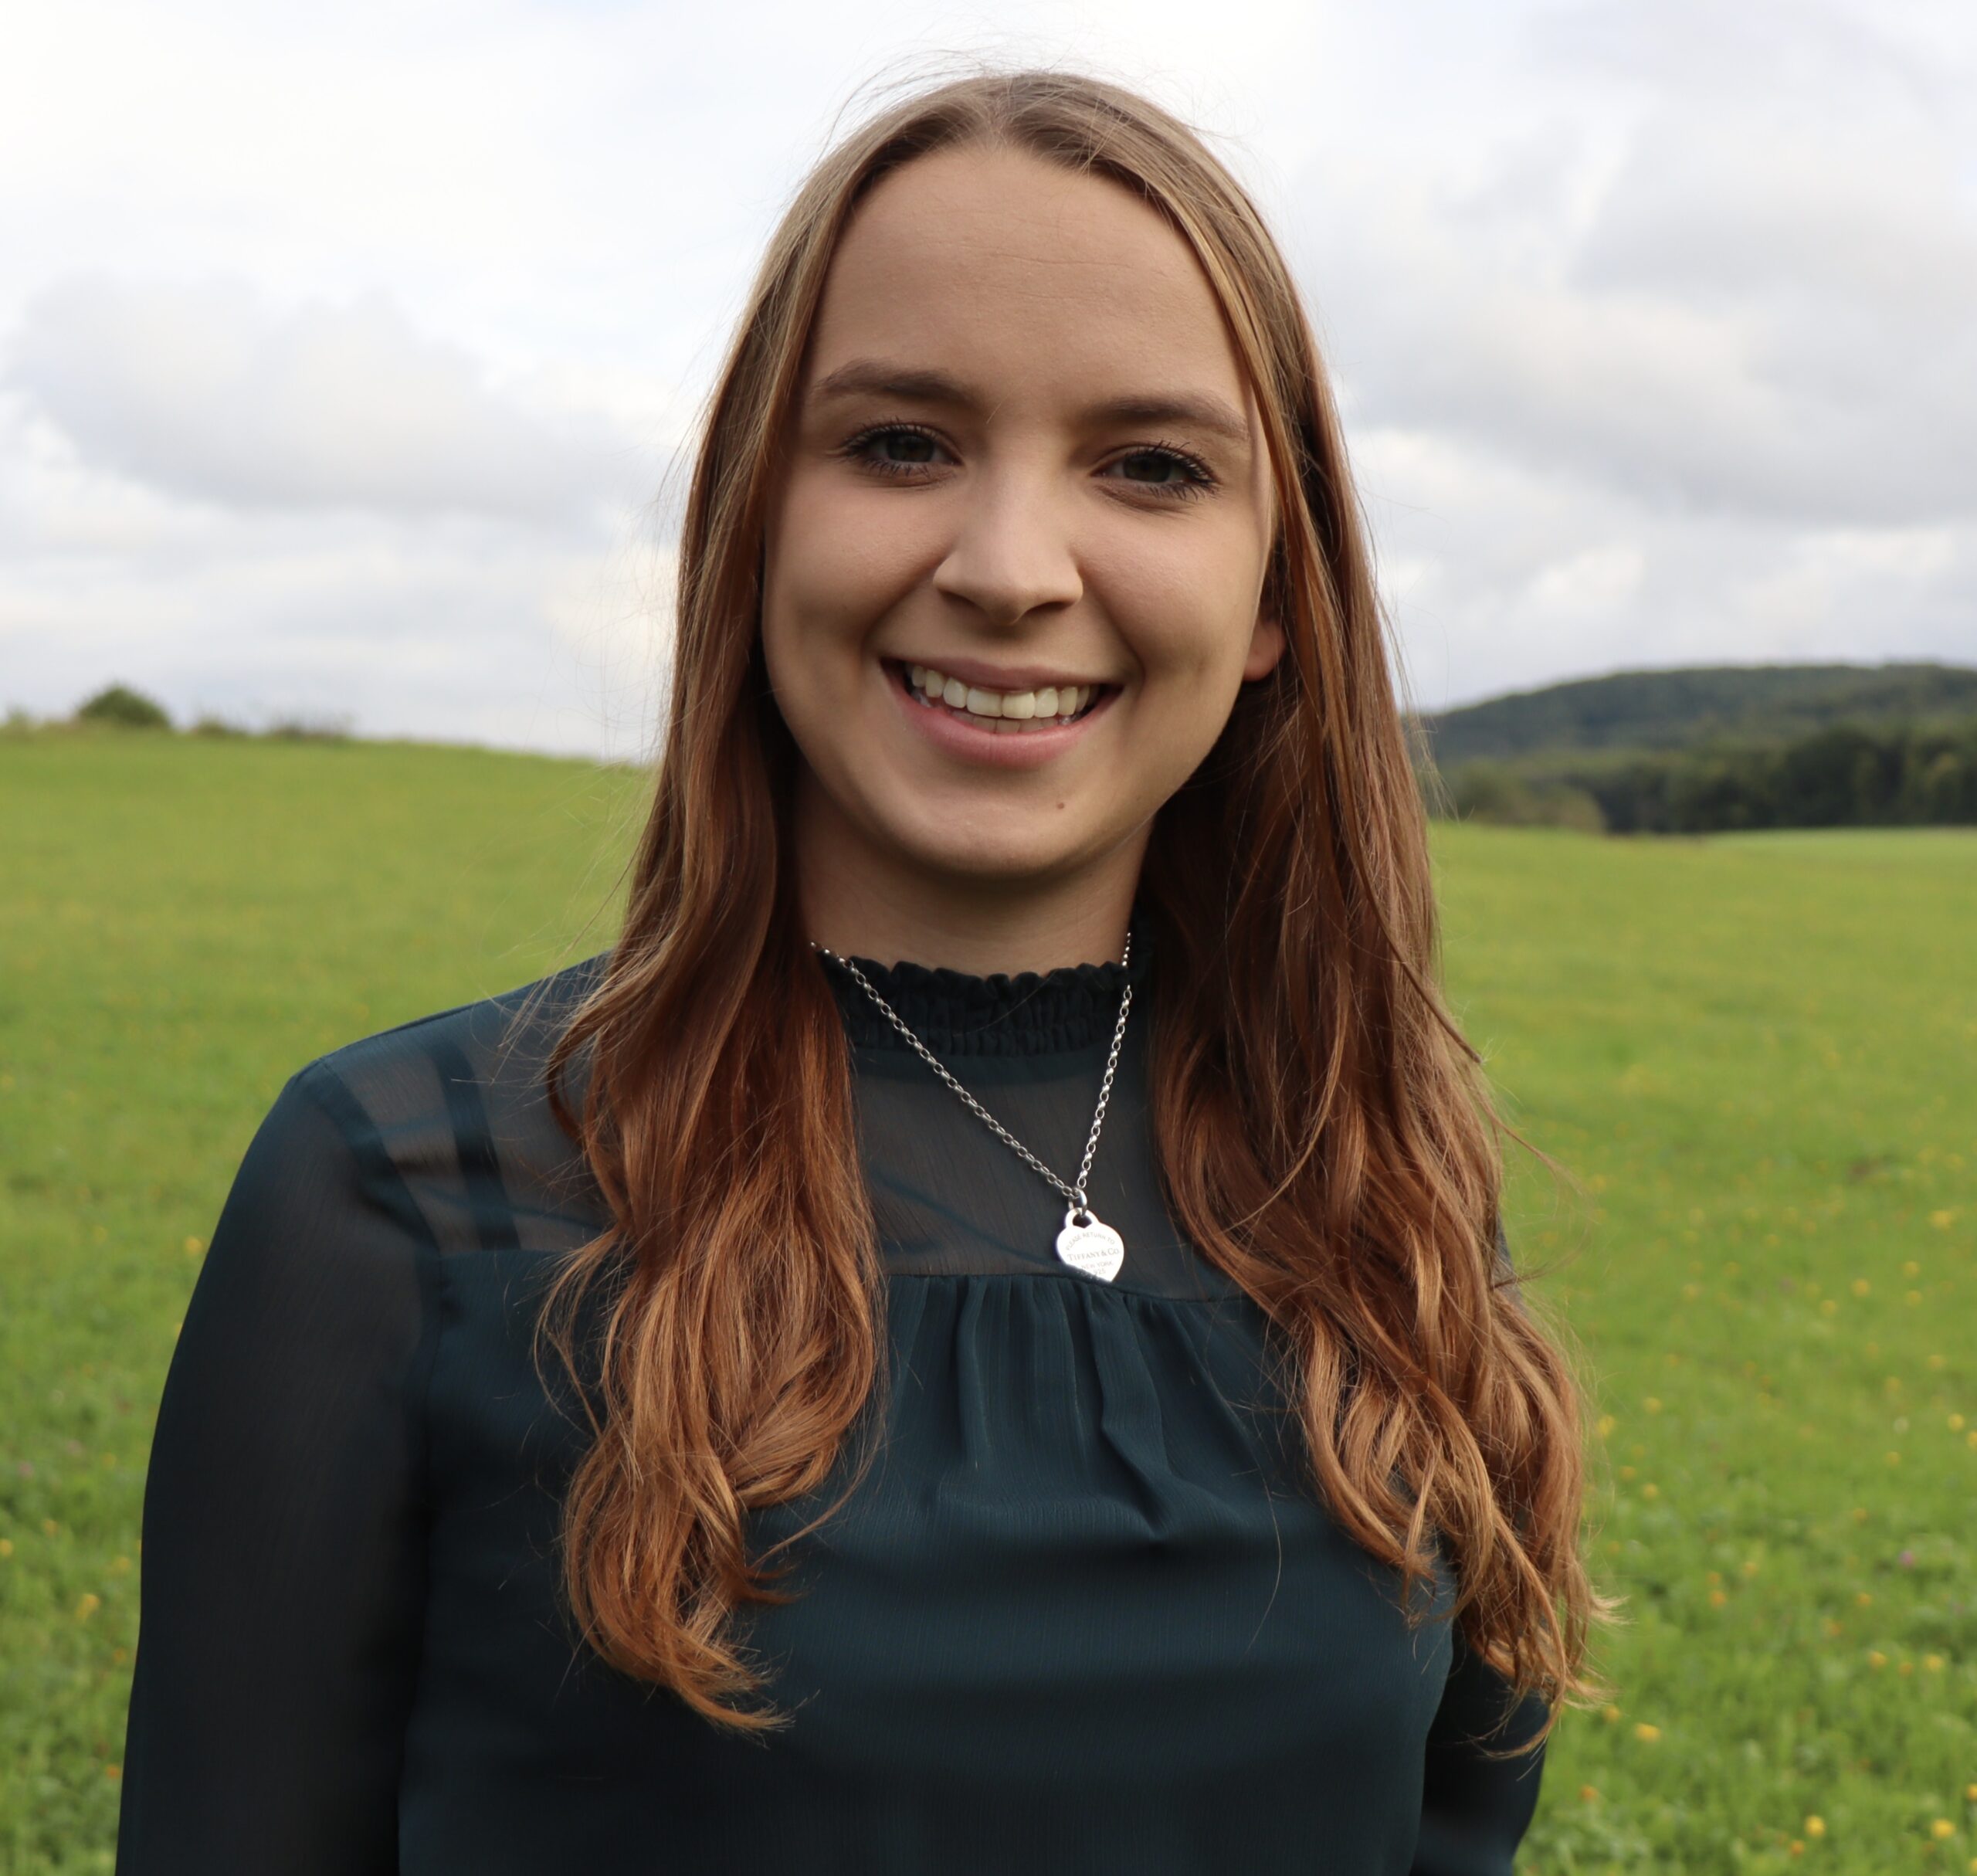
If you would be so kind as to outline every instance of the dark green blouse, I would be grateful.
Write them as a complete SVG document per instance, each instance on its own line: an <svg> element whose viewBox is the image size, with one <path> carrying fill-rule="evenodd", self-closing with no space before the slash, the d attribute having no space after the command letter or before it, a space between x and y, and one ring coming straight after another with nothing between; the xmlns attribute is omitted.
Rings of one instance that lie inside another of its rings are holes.
<svg viewBox="0 0 1977 1876"><path fill-rule="evenodd" d="M1056 1260L1063 1199L961 1106L848 979L834 973L853 1050L862 1142L887 1266L890 1380L879 1454L849 1504L795 1550L795 1601L747 1614L742 1631L793 1725L765 1741L729 1735L576 1645L556 1595L558 1500L584 1442L574 1403L544 1393L529 1350L541 1281L602 1222L602 1198L544 1105L540 1070L549 1041L603 961L341 1047L293 1077L248 1148L190 1302L162 1398L144 1509L142 1623L129 1720L117 1870L124 1876L537 1876L805 1871L863 1876L1321 1872L1333 1876L1486 1876L1507 1871L1535 1804L1542 1757L1493 1760L1476 1740L1510 1712L1495 1748L1530 1736L1543 1706L1510 1703L1444 1620L1407 1630L1389 1577L1335 1528L1305 1481L1260 1311L1176 1235L1159 1199L1148 1124L1144 951L1130 967L1140 989L1090 1184L1094 1206L1125 1238L1125 1266L1110 1284ZM988 979L860 960L879 989L990 1111L1060 1174L1077 1168L1127 972L1114 964ZM807 1500L759 1517L765 1544L796 1528L819 1505Z"/></svg>

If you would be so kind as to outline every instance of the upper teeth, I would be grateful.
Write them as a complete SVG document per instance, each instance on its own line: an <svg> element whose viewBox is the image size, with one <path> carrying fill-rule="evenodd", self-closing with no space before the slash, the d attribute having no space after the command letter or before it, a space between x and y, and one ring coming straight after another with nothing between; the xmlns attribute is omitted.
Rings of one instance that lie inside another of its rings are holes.
<svg viewBox="0 0 1977 1876"><path fill-rule="evenodd" d="M1065 720L1076 715L1094 696L1097 686L1065 685L1013 692L991 691L969 685L931 667L914 665L907 667L911 684L927 699L978 717L1017 721Z"/></svg>

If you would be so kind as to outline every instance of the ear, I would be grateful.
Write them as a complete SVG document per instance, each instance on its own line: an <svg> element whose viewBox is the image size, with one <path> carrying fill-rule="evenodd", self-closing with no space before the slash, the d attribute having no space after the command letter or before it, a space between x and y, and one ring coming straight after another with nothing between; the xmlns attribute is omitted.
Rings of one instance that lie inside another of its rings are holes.
<svg viewBox="0 0 1977 1876"><path fill-rule="evenodd" d="M1243 670L1243 677L1246 682L1258 680L1273 670L1286 649L1287 637L1281 623L1271 614L1259 612Z"/></svg>

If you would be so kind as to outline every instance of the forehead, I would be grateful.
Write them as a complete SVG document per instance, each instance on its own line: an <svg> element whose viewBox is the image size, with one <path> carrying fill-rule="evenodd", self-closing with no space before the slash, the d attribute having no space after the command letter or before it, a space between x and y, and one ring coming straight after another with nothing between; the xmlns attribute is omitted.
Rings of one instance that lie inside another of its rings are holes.
<svg viewBox="0 0 1977 1876"><path fill-rule="evenodd" d="M805 380L813 382L851 358L874 355L926 368L964 369L974 381L999 382L1005 395L1086 399L1107 387L1213 391L1243 410L1250 401L1233 340L1209 280L1182 238L1158 212L1108 178L1071 172L1024 151L964 148L917 158L883 179L859 206L833 254L809 348Z"/></svg>

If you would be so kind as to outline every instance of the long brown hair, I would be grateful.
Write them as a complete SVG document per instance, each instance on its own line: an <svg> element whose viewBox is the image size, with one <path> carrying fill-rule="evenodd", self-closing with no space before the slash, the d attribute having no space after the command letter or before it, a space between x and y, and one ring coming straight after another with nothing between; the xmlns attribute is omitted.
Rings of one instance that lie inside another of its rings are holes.
<svg viewBox="0 0 1977 1876"><path fill-rule="evenodd" d="M909 97L845 137L803 182L770 243L709 406L683 523L670 713L621 937L548 1060L551 1100L608 1199L612 1223L557 1275L543 1320L573 1375L572 1324L593 1291L608 1305L587 1356L602 1405L564 1507L564 1586L583 1636L618 1668L670 1688L712 1721L758 1730L784 1717L745 1698L763 1683L729 1632L738 1604L780 1600L768 1559L747 1554L748 1514L822 1487L861 1412L881 1388L881 1267L855 1141L848 1051L836 1002L798 917L788 818L795 752L767 688L758 636L761 554L775 456L827 269L847 219L877 180L924 153L961 145L1012 147L1125 187L1167 217L1206 270L1260 404L1281 517L1263 594L1289 634L1277 670L1246 688L1211 756L1157 818L1141 888L1159 962L1150 1043L1155 1137L1169 1210L1202 1254L1240 1284L1277 1326L1317 1492L1359 1545L1401 1573L1405 1604L1445 1549L1465 1636L1494 1667L1558 1710L1599 1691L1585 1673L1589 1627L1608 1613L1580 1558L1582 1429L1570 1365L1496 1255L1504 1135L1477 1061L1442 999L1424 814L1389 671L1382 622L1334 404L1297 288L1252 202L1187 125L1134 93L1083 76L1030 70L972 74ZM582 1057L588 1079L576 1114L561 1085Z"/></svg>

